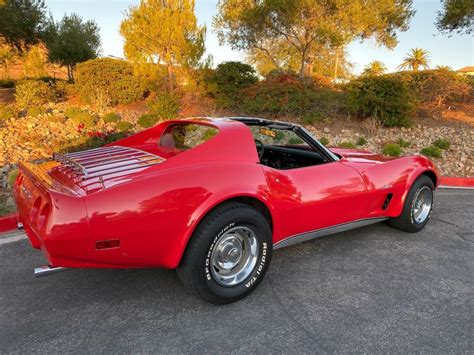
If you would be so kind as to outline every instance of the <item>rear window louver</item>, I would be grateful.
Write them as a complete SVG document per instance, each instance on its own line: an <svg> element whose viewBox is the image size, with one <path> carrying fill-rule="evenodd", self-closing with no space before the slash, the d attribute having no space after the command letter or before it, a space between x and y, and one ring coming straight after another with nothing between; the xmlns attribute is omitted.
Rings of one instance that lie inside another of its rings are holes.
<svg viewBox="0 0 474 355"><path fill-rule="evenodd" d="M128 147L116 146L108 146L79 152L63 154L54 154L53 159L61 163L60 170L70 178L78 185L86 190L106 187L106 182L112 179L138 171L163 162L165 159L148 152Z"/></svg>

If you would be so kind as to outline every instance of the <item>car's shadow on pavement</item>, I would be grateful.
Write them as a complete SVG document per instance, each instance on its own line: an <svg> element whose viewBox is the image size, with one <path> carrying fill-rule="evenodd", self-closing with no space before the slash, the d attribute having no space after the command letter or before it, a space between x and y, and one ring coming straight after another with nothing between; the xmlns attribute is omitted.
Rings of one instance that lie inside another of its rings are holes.
<svg viewBox="0 0 474 355"><path fill-rule="evenodd" d="M319 239L276 251L268 274L258 289L247 298L228 306L214 306L185 291L174 271L149 269L72 270L37 279L33 278L32 269L44 263L43 254L30 248L26 240L0 246L0 278L2 291L0 295L0 352L7 352L188 352L322 352L407 352L411 351L462 352L471 350L472 310L469 305L473 289L473 228L474 193L454 195L443 193L438 195L437 208L432 220L420 234L407 234L394 230L384 223Z"/></svg>

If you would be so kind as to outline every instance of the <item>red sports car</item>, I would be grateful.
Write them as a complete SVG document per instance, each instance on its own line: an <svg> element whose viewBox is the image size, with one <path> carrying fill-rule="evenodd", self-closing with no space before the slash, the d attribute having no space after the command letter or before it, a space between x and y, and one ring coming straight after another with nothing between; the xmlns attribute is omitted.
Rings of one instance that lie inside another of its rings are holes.
<svg viewBox="0 0 474 355"><path fill-rule="evenodd" d="M393 159L363 151L325 147L300 125L255 118L231 117L218 119L200 118L168 121L104 147L68 154L55 154L51 160L40 164L21 163L14 190L19 213L32 246L43 251L50 265L36 270L37 275L46 274L62 268L141 268L158 267L176 269L182 282L209 302L220 304L236 301L252 292L262 280L271 261L272 250L326 235L386 220L394 227L407 232L418 232L429 220L438 179L436 169L431 161L422 156L409 156Z"/></svg>

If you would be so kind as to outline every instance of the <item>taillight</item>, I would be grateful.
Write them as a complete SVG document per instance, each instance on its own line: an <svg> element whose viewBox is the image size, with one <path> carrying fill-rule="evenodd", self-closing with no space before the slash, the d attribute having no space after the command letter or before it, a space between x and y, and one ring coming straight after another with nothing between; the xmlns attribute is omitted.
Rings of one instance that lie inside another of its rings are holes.
<svg viewBox="0 0 474 355"><path fill-rule="evenodd" d="M20 186L23 181L24 177L22 173L20 172L17 177L15 181L15 185L14 183L15 186Z"/></svg>

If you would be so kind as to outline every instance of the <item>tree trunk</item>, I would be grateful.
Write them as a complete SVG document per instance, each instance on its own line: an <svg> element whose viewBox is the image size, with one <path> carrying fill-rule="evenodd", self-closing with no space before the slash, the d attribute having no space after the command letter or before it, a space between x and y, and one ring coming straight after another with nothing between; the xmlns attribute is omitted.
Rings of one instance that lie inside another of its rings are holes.
<svg viewBox="0 0 474 355"><path fill-rule="evenodd" d="M67 65L67 70L68 80L70 81L74 81L73 68L74 70L73 65Z"/></svg>
<svg viewBox="0 0 474 355"><path fill-rule="evenodd" d="M302 51L301 56L300 70L299 73L300 78L304 78L305 74L306 58L306 51Z"/></svg>
<svg viewBox="0 0 474 355"><path fill-rule="evenodd" d="M169 93L172 93L174 90L174 85L173 80L174 82L174 77L173 66L170 64L167 65L168 76L167 81Z"/></svg>
<svg viewBox="0 0 474 355"><path fill-rule="evenodd" d="M336 49L335 68L334 66L334 81L336 81L338 73L339 57L339 49Z"/></svg>

